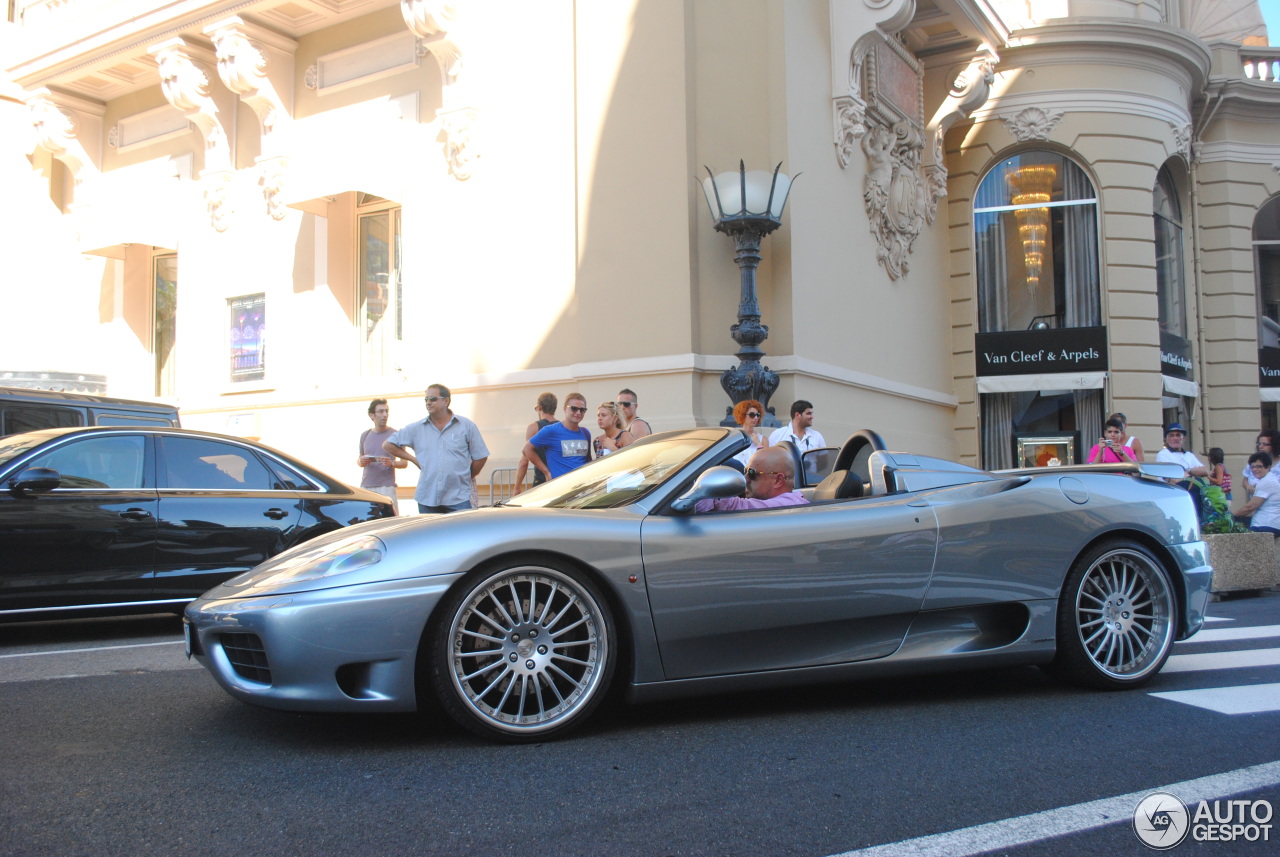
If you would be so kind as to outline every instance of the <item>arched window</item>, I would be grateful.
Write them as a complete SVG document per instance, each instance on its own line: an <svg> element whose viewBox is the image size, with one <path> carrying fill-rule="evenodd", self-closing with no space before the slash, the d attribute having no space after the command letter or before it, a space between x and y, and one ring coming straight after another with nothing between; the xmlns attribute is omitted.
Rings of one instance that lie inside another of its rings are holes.
<svg viewBox="0 0 1280 857"><path fill-rule="evenodd" d="M1154 207L1157 289L1159 308L1160 331L1187 338L1183 253L1183 233L1181 208L1171 175L1166 167L1160 169L1154 191Z"/></svg>
<svg viewBox="0 0 1280 857"><path fill-rule="evenodd" d="M1280 197L1274 197L1262 206L1255 218L1252 237L1257 304L1260 377L1262 400L1262 428L1275 429L1279 423L1276 402L1280 401Z"/></svg>
<svg viewBox="0 0 1280 857"><path fill-rule="evenodd" d="M1182 215L1178 193L1169 169L1163 166L1159 171L1153 193L1153 208L1158 316L1161 341L1163 387L1162 408L1164 425L1176 422L1189 425L1198 391L1191 372L1192 348L1188 333Z"/></svg>
<svg viewBox="0 0 1280 857"><path fill-rule="evenodd" d="M1060 153L1030 150L1004 159L985 176L978 188L974 213L979 328L982 334L1101 326L1097 201L1093 186L1083 169ZM1101 433L1103 400L1100 389L1080 389L1057 380L1050 371L1028 376L1022 386L1005 384L1000 392L981 392L983 466L994 469L1024 464L1015 458L1015 438L1020 435L1075 436L1077 452L1084 441L1090 442Z"/></svg>

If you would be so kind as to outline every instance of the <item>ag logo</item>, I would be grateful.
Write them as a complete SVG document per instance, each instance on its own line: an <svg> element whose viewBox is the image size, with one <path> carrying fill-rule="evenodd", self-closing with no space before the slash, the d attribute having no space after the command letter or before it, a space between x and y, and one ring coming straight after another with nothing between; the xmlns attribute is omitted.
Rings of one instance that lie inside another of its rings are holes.
<svg viewBox="0 0 1280 857"><path fill-rule="evenodd" d="M1133 825L1135 833L1144 844L1156 850L1167 850L1179 845L1186 837L1189 831L1189 814L1181 800L1169 793L1158 792L1147 796L1139 803L1134 812Z"/></svg>

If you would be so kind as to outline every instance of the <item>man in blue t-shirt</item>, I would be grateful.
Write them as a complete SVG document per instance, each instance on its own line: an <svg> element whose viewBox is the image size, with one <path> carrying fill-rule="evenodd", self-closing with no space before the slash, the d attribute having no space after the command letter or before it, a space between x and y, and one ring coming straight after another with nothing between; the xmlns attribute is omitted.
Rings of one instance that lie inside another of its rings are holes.
<svg viewBox="0 0 1280 857"><path fill-rule="evenodd" d="M550 479L560 476L586 463L591 457L591 438L590 431L579 426L587 410L585 397L579 393L571 393L565 400L564 417L561 421L540 429L529 440L523 450L523 455Z"/></svg>

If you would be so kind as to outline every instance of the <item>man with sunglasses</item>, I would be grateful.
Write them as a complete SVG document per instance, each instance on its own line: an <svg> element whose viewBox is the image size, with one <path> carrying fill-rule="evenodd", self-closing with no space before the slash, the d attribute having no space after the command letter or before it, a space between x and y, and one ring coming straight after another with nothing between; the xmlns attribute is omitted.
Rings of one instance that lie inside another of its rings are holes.
<svg viewBox="0 0 1280 857"><path fill-rule="evenodd" d="M760 449L753 455L745 473L747 481L747 497L737 497L700 500L695 507L695 512L728 511L781 507L807 504L808 500L799 492L794 489L794 465L790 452L784 449L768 447Z"/></svg>
<svg viewBox="0 0 1280 857"><path fill-rule="evenodd" d="M624 446L652 433L650 425L643 419L637 417L638 397L634 391L625 388L617 394L616 403L623 423L622 428L624 432L629 432L629 437L619 445Z"/></svg>
<svg viewBox="0 0 1280 857"><path fill-rule="evenodd" d="M447 513L471 508L475 477L479 474L487 460L489 452L475 424L467 418L455 414L450 410L451 392L443 385L431 385L426 391L427 418L410 424L397 431L382 446L391 455L414 463L420 470L415 497L421 513Z"/></svg>
<svg viewBox="0 0 1280 857"><path fill-rule="evenodd" d="M592 448L590 431L580 426L587 410L585 396L575 392L566 397L563 420L538 430L527 442L522 455L550 480L562 475L590 461Z"/></svg>

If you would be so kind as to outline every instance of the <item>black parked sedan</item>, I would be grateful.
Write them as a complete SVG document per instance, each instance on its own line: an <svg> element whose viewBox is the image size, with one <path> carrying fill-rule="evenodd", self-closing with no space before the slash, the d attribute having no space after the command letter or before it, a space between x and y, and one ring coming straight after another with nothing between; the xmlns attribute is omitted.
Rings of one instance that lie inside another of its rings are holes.
<svg viewBox="0 0 1280 857"><path fill-rule="evenodd" d="M0 438L0 619L48 618L74 611L127 613L175 610L212 587L301 542L352 524L395 515L384 496L346 485L275 450L237 438L176 428L91 427L31 432Z"/></svg>

